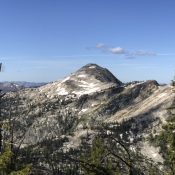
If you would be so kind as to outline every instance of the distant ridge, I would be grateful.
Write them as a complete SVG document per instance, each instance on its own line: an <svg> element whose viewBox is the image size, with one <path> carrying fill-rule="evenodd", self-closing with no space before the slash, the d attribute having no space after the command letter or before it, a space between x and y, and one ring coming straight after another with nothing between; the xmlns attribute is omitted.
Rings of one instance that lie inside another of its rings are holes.
<svg viewBox="0 0 175 175"><path fill-rule="evenodd" d="M35 88L40 87L47 84L48 83L41 83L43 82L39 83L32 82L18 81L14 81L10 82L6 81L4 82L0 82L0 90L2 90L4 92L13 92L21 90L27 88Z"/></svg>

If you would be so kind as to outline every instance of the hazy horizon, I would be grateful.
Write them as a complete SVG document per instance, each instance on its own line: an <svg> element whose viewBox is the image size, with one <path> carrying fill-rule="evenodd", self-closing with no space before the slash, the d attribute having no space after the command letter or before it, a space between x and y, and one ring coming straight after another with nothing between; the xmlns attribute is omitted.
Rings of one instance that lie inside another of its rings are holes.
<svg viewBox="0 0 175 175"><path fill-rule="evenodd" d="M70 73L66 75L61 77L54 80L48 81L34 81L30 80L32 81L20 80L12 80L6 81L8 80L0 81L1 82L24 82L39 83L48 83L56 81L61 81L72 74L73 73L79 69L78 67L78 69L73 71ZM113 74L110 69L108 69L115 77L124 83L126 83L134 81L144 81L151 80L155 80L157 81L156 79L135 79L126 81L122 81L118 75ZM166 82L160 82L158 81L158 83L161 84L170 84L172 79L174 78L172 78L169 82L165 83ZM89 64L88 62L87 64ZM105 66L104 68L106 68ZM2 71L1 73L3 73Z"/></svg>

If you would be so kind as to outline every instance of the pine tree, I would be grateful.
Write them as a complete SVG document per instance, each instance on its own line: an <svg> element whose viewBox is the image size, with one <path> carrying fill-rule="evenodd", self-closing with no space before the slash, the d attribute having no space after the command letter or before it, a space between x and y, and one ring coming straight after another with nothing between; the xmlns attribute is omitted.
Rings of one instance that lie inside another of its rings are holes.
<svg viewBox="0 0 175 175"><path fill-rule="evenodd" d="M105 148L105 146L102 139L98 137L97 137L93 140L92 145L92 146L89 152L84 154L81 158L80 161L82 168L85 173L85 175L111 175L113 174L110 169L111 168L111 164L110 160L106 160L106 156L107 152Z"/></svg>
<svg viewBox="0 0 175 175"><path fill-rule="evenodd" d="M8 140L5 141L9 143L6 143L2 141L4 140L3 136L3 127L4 123L2 119L2 112L1 110L2 106L1 101L2 103L2 99L5 94L0 90L0 175L29 175L31 171L31 165L27 165L23 166L24 165L11 166L16 162L12 162L13 160L14 153L13 144L12 140L9 141L11 142L8 142ZM0 63L0 73L2 69L2 63ZM16 167L19 167L18 171L17 169L16 171ZM14 136L10 137L12 138Z"/></svg>
<svg viewBox="0 0 175 175"><path fill-rule="evenodd" d="M163 129L159 135L155 136L153 142L155 145L160 147L161 151L162 154L165 161L164 162L165 165L168 169L169 175L175 175L175 117L173 116L171 116L171 119L167 121L167 124L166 124L162 127Z"/></svg>
<svg viewBox="0 0 175 175"><path fill-rule="evenodd" d="M125 132L121 129L124 127L117 124L113 126L109 124L109 125L102 126L98 126L98 134L94 139L90 148L86 150L85 150L80 159L80 164L82 168L85 175L124 175L122 174L129 175L153 175L160 174L158 175L164 174L158 168L158 166L151 160L141 154L138 148L132 149L133 147L132 143L129 143L129 141L127 137L127 133L125 136L121 137L120 133L124 133Z"/></svg>

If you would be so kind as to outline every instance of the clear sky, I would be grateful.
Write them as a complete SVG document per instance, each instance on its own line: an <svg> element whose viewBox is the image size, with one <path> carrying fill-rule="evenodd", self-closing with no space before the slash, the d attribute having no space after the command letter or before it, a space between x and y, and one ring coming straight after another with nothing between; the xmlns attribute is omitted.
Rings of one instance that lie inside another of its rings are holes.
<svg viewBox="0 0 175 175"><path fill-rule="evenodd" d="M123 82L135 80L142 80L155 79L162 83L169 83L175 73L175 0L0 0L0 60L4 65L3 71L0 75L0 81L8 81L21 80L38 82L59 80L63 78L87 63L96 63L107 68Z"/></svg>

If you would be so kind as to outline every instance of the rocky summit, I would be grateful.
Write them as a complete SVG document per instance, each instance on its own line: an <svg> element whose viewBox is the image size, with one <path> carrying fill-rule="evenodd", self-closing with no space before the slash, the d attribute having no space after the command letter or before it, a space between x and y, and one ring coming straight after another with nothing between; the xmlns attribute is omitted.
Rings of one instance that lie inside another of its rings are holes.
<svg viewBox="0 0 175 175"><path fill-rule="evenodd" d="M3 111L1 119L5 121L10 117L14 122L14 133L16 144L20 143L22 148L30 146L35 146L39 149L39 144L48 140L55 140L59 138L67 138L63 145L62 149L78 148L82 137L88 133L93 135L97 133L92 129L94 125L98 123L122 123L127 127L126 132L130 133L130 139L136 139L136 144L140 145L142 152L156 161L162 161L162 157L159 153L158 149L150 145L146 139L150 133L158 133L161 129L162 124L166 122L166 118L168 117L167 108L173 104L174 94L170 85L161 86L154 80L138 82L123 83L114 76L110 71L95 64L87 64L61 81L56 81L38 88L33 88L23 89L17 92L12 92L6 93L3 97L1 104Z"/></svg>
<svg viewBox="0 0 175 175"><path fill-rule="evenodd" d="M122 85L122 83L110 72L106 69L99 66L95 64L87 64L76 72L67 77L63 80L60 82L56 82L47 86L44 86L41 90L40 88L41 91L51 95L52 96L53 94L61 96L71 95L74 96L79 97L86 94L91 94L102 91L102 90L114 87L118 87Z"/></svg>

